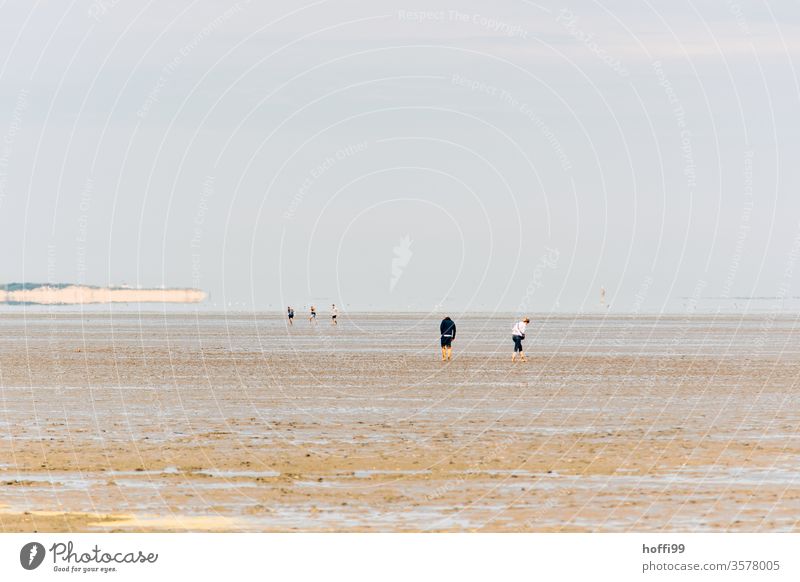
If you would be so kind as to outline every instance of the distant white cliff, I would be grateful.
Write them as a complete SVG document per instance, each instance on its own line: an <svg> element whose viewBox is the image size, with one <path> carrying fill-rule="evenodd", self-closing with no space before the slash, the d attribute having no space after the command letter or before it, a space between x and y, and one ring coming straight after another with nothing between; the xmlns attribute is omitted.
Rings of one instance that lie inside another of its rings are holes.
<svg viewBox="0 0 800 582"><path fill-rule="evenodd" d="M0 286L0 303L13 304L30 304L55 305L122 303L199 303L206 299L207 293L197 289L138 289L123 287L112 287L108 288L66 284L13 283Z"/></svg>

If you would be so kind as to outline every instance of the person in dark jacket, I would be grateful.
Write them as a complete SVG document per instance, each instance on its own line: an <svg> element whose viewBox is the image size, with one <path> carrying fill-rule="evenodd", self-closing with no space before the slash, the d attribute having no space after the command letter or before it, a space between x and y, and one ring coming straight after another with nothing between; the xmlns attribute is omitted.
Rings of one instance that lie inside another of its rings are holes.
<svg viewBox="0 0 800 582"><path fill-rule="evenodd" d="M453 320L448 316L443 319L440 325L442 361L447 361L451 360L452 350L452 342L456 336L456 326Z"/></svg>

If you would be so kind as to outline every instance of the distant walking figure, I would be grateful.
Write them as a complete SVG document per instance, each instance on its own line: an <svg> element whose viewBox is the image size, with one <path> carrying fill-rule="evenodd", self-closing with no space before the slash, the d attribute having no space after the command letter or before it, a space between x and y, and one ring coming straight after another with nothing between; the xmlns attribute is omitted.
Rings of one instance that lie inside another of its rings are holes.
<svg viewBox="0 0 800 582"><path fill-rule="evenodd" d="M452 348L452 342L456 336L456 326L453 320L448 316L443 319L440 325L442 361L447 361L451 360Z"/></svg>
<svg viewBox="0 0 800 582"><path fill-rule="evenodd" d="M337 325L338 310L335 305L336 304L332 304L331 309L331 324L333 325Z"/></svg>
<svg viewBox="0 0 800 582"><path fill-rule="evenodd" d="M293 325L294 311L292 307L288 305L287 310L287 314L289 325Z"/></svg>
<svg viewBox="0 0 800 582"><path fill-rule="evenodd" d="M524 353L522 345L522 340L524 340L526 328L530 321L528 317L526 317L521 321L515 323L512 329L512 339L514 343L514 351L512 357L512 362L515 362L517 353L519 353L522 362L526 362L527 360Z"/></svg>
<svg viewBox="0 0 800 582"><path fill-rule="evenodd" d="M313 323L317 322L316 321L316 317L317 317L315 306L312 305L310 308L310 312L309 321Z"/></svg>

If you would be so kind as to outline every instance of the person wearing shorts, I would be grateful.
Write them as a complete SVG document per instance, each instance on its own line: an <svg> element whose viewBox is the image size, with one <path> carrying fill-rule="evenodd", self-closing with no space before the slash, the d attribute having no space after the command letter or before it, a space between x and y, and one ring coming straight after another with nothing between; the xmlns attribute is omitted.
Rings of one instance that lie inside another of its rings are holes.
<svg viewBox="0 0 800 582"><path fill-rule="evenodd" d="M310 308L310 312L309 321L313 323L317 322L316 321L316 315L317 317L315 306L312 305Z"/></svg>
<svg viewBox="0 0 800 582"><path fill-rule="evenodd" d="M516 362L516 357L519 352L521 362L526 362L527 360L524 353L522 345L522 340L524 340L526 328L530 321L527 316L520 321L514 324L512 331L512 339L514 343L514 351L512 355L512 362Z"/></svg>
<svg viewBox="0 0 800 582"><path fill-rule="evenodd" d="M338 310L335 305L336 304L332 304L331 309L331 324L333 325L337 325Z"/></svg>
<svg viewBox="0 0 800 582"><path fill-rule="evenodd" d="M452 342L456 336L456 326L453 320L448 316L443 319L440 325L440 329L441 341L440 339L442 354L442 361L447 361L451 360L452 354Z"/></svg>
<svg viewBox="0 0 800 582"><path fill-rule="evenodd" d="M288 305L287 310L287 314L289 325L293 325L294 311L292 307Z"/></svg>

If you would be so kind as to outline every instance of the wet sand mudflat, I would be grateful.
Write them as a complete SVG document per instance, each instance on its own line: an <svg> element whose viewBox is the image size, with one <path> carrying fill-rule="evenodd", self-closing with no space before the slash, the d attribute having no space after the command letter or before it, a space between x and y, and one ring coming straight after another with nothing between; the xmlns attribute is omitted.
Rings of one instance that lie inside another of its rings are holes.
<svg viewBox="0 0 800 582"><path fill-rule="evenodd" d="M800 531L800 330L795 316L703 316L647 317L567 316L535 318L526 342L530 362L511 365L510 316L459 316L453 363L438 362L438 319L417 315L345 314L335 329L322 316L315 328L301 319L289 330L280 316L175 313L75 313L53 310L0 312L0 531Z"/></svg>

